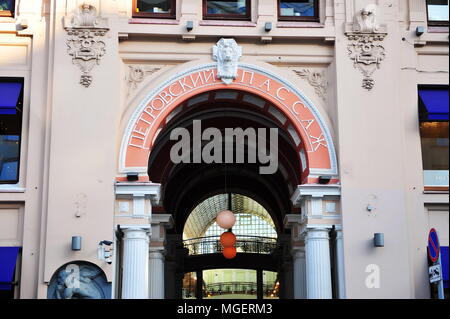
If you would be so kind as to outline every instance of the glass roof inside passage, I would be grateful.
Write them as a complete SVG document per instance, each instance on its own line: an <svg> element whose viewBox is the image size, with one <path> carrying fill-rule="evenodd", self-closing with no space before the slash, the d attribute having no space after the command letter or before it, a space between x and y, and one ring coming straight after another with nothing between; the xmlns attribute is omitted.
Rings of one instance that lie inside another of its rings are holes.
<svg viewBox="0 0 450 319"><path fill-rule="evenodd" d="M184 227L183 235L183 239L189 239L193 238L204 237L208 229L215 224L215 219L218 213L223 210L228 209L228 194L219 194L206 199L195 207L189 216ZM237 223L233 229L234 233L237 226L243 230L248 227L239 227L239 220L245 221L247 216L249 217L254 216L259 218L256 219L264 221L271 230L270 233L260 234L260 236L276 237L275 225L271 217L265 208L260 204L251 198L240 194L232 194L232 205L231 209L237 216Z"/></svg>

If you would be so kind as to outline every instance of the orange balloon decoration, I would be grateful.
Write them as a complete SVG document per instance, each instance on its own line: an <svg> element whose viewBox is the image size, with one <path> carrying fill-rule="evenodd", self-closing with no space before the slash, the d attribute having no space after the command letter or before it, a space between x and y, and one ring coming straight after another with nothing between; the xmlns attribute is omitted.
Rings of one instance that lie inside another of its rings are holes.
<svg viewBox="0 0 450 319"><path fill-rule="evenodd" d="M223 247L233 247L236 242L236 236L231 232L224 232L220 237L220 241Z"/></svg>
<svg viewBox="0 0 450 319"><path fill-rule="evenodd" d="M235 257L237 252L235 247L225 247L223 250L223 256L227 259L231 259Z"/></svg>

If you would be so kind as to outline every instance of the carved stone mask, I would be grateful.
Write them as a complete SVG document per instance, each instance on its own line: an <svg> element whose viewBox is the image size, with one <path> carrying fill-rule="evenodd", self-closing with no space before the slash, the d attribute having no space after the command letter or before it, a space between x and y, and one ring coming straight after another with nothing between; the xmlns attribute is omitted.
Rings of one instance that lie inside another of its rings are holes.
<svg viewBox="0 0 450 319"><path fill-rule="evenodd" d="M242 54L242 47L238 46L234 39L227 39L221 38L213 48L213 57L218 63L218 78L222 79L224 83L229 84L236 77L237 73L237 69L238 61Z"/></svg>

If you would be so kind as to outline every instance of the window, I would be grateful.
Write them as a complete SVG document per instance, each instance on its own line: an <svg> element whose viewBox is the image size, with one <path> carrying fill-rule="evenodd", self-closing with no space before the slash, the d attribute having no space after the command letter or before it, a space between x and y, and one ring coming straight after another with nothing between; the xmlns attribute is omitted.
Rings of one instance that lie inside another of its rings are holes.
<svg viewBox="0 0 450 319"><path fill-rule="evenodd" d="M431 25L448 25L449 17L449 15L448 0L427 0L427 6L428 24Z"/></svg>
<svg viewBox="0 0 450 319"><path fill-rule="evenodd" d="M17 183L19 178L19 165L22 119L23 84L23 79L15 78L0 78L0 183Z"/></svg>
<svg viewBox="0 0 450 319"><path fill-rule="evenodd" d="M15 4L15 0L0 0L0 17L4 16L9 17L13 17L14 15Z"/></svg>
<svg viewBox="0 0 450 319"><path fill-rule="evenodd" d="M318 0L288 0L286 1L282 0L278 0L278 12L279 20L298 21L319 21L319 15Z"/></svg>
<svg viewBox="0 0 450 319"><path fill-rule="evenodd" d="M133 0L133 17L139 17L162 18L175 18L176 14L175 9L176 0Z"/></svg>
<svg viewBox="0 0 450 319"><path fill-rule="evenodd" d="M251 7L250 0L225 0L227 1L219 0L212 1L208 0L203 0L203 14L205 19L221 19L244 20L250 20L250 9Z"/></svg>
<svg viewBox="0 0 450 319"><path fill-rule="evenodd" d="M419 104L420 130L424 176L424 183L426 190L430 190L446 188L448 191L449 181L449 110L449 100L448 87L421 87L419 90Z"/></svg>
<svg viewBox="0 0 450 319"><path fill-rule="evenodd" d="M18 298L19 289L19 284L18 282L20 270L20 265L21 247L0 247L0 265L2 266L0 269L0 300L5 299L11 299Z"/></svg>

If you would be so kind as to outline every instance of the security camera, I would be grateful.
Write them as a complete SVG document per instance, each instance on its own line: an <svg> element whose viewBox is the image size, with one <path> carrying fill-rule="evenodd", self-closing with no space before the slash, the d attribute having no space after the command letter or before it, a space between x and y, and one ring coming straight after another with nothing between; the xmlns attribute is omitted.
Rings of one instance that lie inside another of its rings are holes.
<svg viewBox="0 0 450 319"><path fill-rule="evenodd" d="M112 263L112 259L111 258L112 254L111 252L112 248L111 248L107 251L104 246L110 246L114 243L112 241L102 240L104 241L100 241L97 248L97 257L99 260L103 260L110 264Z"/></svg>

